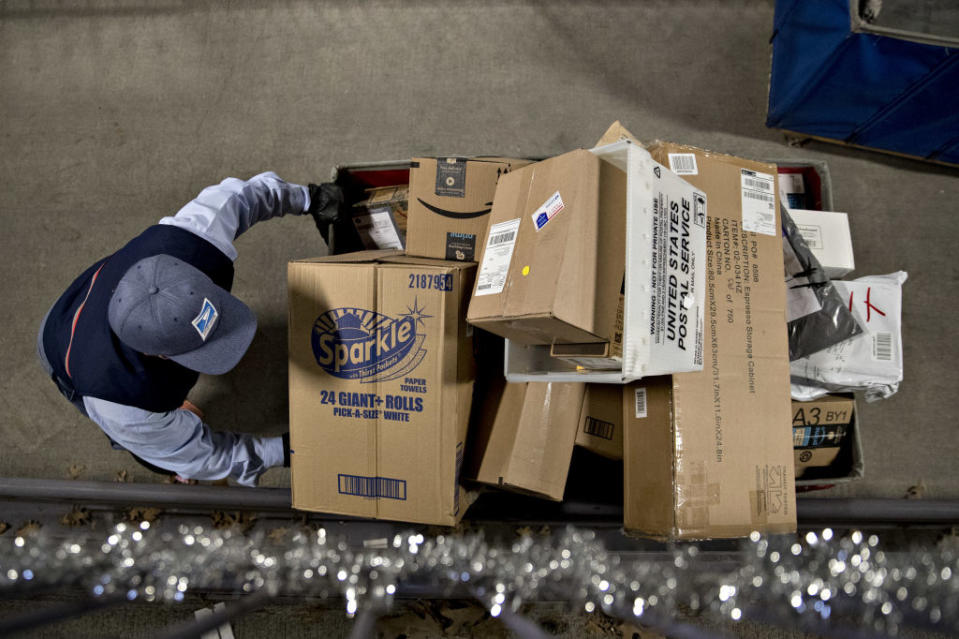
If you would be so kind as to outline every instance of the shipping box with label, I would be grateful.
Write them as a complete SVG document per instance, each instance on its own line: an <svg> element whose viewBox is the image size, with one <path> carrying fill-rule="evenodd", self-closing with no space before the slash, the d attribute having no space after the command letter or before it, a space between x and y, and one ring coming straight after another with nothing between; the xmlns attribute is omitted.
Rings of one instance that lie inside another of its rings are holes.
<svg viewBox="0 0 959 639"><path fill-rule="evenodd" d="M658 143L649 150L658 161L670 163L670 155L693 155L697 172L683 177L709 196L704 370L646 380L624 387L625 529L647 535L671 539L738 538L754 531L782 534L796 530L794 459L789 430L771 427L791 417L788 349L785 325L786 292L783 277L783 257L776 198L776 167L671 143Z"/></svg>
<svg viewBox="0 0 959 639"><path fill-rule="evenodd" d="M367 189L367 198L353 205L352 221L365 249L403 249L406 235L408 211L408 188L405 184Z"/></svg>
<svg viewBox="0 0 959 639"><path fill-rule="evenodd" d="M614 459L622 459L623 455L622 391L619 385L603 384L587 384L576 439L577 445L598 454Z"/></svg>
<svg viewBox="0 0 959 639"><path fill-rule="evenodd" d="M839 279L851 273L855 267L853 251L847 213L798 209L790 208L789 213L812 253L818 259L826 274L831 279Z"/></svg>
<svg viewBox="0 0 959 639"><path fill-rule="evenodd" d="M500 336L532 344L569 343L603 342L610 338L618 304L624 265L624 247L626 178L622 170L582 149L516 170L502 177L497 189L468 318L471 323Z"/></svg>
<svg viewBox="0 0 959 639"><path fill-rule="evenodd" d="M652 375L703 369L703 328L706 262L707 194L665 168L635 143L624 140L590 150L604 164L613 165L625 174L625 225L617 241L601 242L594 253L557 253L552 260L553 280L565 293L568 289L564 273L556 270L576 257L574 272L603 284L603 293L617 304L607 301L605 325L612 323L609 350L592 355L600 365L590 366L586 360L591 354L581 347L575 352L559 342L577 342L572 339L555 339L547 346L516 333L508 334L505 370L509 381L581 381L597 383L621 383ZM509 308L524 308L515 300L527 295L529 259L520 247L539 238L528 214L514 220L520 225L515 256L506 251L502 279L483 277L487 262L484 254L470 311L470 319L497 315L497 304L487 301L481 286L496 283L495 291L507 290L505 294L489 296ZM594 235L578 229L573 245L591 247ZM564 300L562 308L583 308L584 293ZM493 219L485 254L498 250L493 232L499 219ZM593 259L598 259L602 277L589 274ZM513 318L506 327L513 330L519 322L518 313L500 313ZM610 209L599 216L601 221L618 211ZM525 208L531 208L539 199L532 199ZM612 187L622 189L621 178ZM620 251L625 251L624 262L619 261ZM566 211L555 215L559 221ZM540 233L549 230L550 221ZM544 190L553 188L551 181Z"/></svg>
<svg viewBox="0 0 959 639"><path fill-rule="evenodd" d="M805 402L792 401L792 431L797 479L816 478L826 478L832 476L847 476L852 462L851 450L855 415L855 398L851 395L827 395L816 400ZM842 460L839 455L846 449L846 464L839 464ZM830 468L837 464L845 468ZM834 470L830 473L825 471Z"/></svg>
<svg viewBox="0 0 959 639"><path fill-rule="evenodd" d="M458 478L465 443L475 370L468 327L463 319L476 265L406 257L395 251L371 251L293 262L288 266L290 415L293 507L297 509L428 524L455 525L467 506Z"/></svg>
<svg viewBox="0 0 959 639"><path fill-rule="evenodd" d="M491 384L477 401L470 443L471 453L474 457L467 466L466 476L481 482L558 501L562 500L576 437L585 384L569 383L507 383L498 375L498 383Z"/></svg>
<svg viewBox="0 0 959 639"><path fill-rule="evenodd" d="M493 157L489 158L452 158L413 158L410 176L406 250L409 255L460 261L476 261L487 226L498 179L510 171L530 164L529 160Z"/></svg>

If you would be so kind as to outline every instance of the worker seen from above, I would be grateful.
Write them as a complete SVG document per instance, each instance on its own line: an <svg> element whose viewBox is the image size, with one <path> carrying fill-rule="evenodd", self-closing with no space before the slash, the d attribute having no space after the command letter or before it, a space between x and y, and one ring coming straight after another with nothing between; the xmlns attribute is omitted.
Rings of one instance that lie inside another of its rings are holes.
<svg viewBox="0 0 959 639"><path fill-rule="evenodd" d="M165 217L111 255L94 263L67 288L42 320L37 345L39 360L66 399L104 431L113 447L129 451L137 461L152 471L174 476L177 481L231 479L240 485L255 486L261 473L274 466L289 465L288 435L267 437L213 430L204 422L202 412L186 399L201 374L219 375L228 372L240 361L253 339L258 324L252 310L230 293L234 277L235 239L258 222L279 216L310 214L318 225L335 215L342 200L338 187L328 184L303 186L286 182L270 171L244 181L232 177L205 189L173 217Z"/></svg>

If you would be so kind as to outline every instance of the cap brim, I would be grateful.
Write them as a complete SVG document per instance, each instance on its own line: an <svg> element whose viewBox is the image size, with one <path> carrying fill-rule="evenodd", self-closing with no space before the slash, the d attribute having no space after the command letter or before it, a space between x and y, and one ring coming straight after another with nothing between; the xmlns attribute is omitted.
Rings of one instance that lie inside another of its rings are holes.
<svg viewBox="0 0 959 639"><path fill-rule="evenodd" d="M256 317L248 307L232 295L227 294L221 298L218 324L207 342L200 348L180 354L168 356L169 359L187 368L204 374L217 375L223 374L234 368L243 357L252 341L257 327Z"/></svg>

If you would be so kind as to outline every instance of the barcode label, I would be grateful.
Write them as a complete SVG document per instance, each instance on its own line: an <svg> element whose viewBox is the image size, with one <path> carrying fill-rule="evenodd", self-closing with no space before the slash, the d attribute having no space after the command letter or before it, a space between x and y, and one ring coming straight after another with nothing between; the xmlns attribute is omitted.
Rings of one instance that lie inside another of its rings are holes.
<svg viewBox="0 0 959 639"><path fill-rule="evenodd" d="M877 361L892 361L893 357L892 346L892 334L887 332L873 334L873 359Z"/></svg>
<svg viewBox="0 0 959 639"><path fill-rule="evenodd" d="M678 175L698 175L698 169L695 154L675 153L670 153L668 156L671 170Z"/></svg>
<svg viewBox="0 0 959 639"><path fill-rule="evenodd" d="M771 191L772 186L770 182L759 180L754 179L746 177L743 182L747 187L759 189L767 191Z"/></svg>
<svg viewBox="0 0 959 639"><path fill-rule="evenodd" d="M639 419L643 419L647 417L647 392L646 388L637 388L635 391L635 418Z"/></svg>
<svg viewBox="0 0 959 639"><path fill-rule="evenodd" d="M401 500L407 500L407 485L405 480L372 476L362 476L343 474L338 474L338 492L342 494L370 498L383 498Z"/></svg>
<svg viewBox="0 0 959 639"><path fill-rule="evenodd" d="M505 286L514 249L521 218L495 224L491 226L477 278L476 296L497 294L502 292Z"/></svg>
<svg viewBox="0 0 959 639"><path fill-rule="evenodd" d="M744 191L743 195L748 198L756 200L760 200L765 202L772 203L774 200L773 196L771 195L761 193L757 193L753 191Z"/></svg>
<svg viewBox="0 0 959 639"><path fill-rule="evenodd" d="M597 437L608 440L612 440L615 427L613 423L587 416L584 427L584 431L587 435L591 435Z"/></svg>
<svg viewBox="0 0 959 639"><path fill-rule="evenodd" d="M775 215L774 179L772 175L746 169L741 169L741 180L742 226L744 230L775 236L779 234L779 230L776 226Z"/></svg>

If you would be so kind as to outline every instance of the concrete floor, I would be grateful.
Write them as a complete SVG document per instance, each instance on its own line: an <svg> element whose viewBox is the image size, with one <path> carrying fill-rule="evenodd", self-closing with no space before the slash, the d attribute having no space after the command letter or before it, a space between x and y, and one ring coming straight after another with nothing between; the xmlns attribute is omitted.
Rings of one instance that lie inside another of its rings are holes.
<svg viewBox="0 0 959 639"><path fill-rule="evenodd" d="M959 189L956 170L823 144L793 149L764 124L773 10L772 1L543 2L508 0L449 3L430 0L353 2L128 0L99 1L9 0L0 3L0 125L0 250L8 268L0 283L4 331L0 336L0 476L70 477L109 480L125 469L136 481L156 481L122 453L110 450L96 426L82 419L59 395L34 362L35 331L44 312L77 273L192 197L203 187L227 176L246 177L269 168L292 182L324 181L335 164L451 153L549 156L591 144L617 118L642 139L664 138L754 158L824 159L831 168L836 209L849 212L859 275L907 270L904 307L905 381L896 397L861 407L867 478L830 494L898 497L920 481L929 497L959 497L959 438L955 414L957 281L955 212ZM286 261L321 254L326 250L308 217L264 223L238 241L236 292L259 316L260 331L246 360L230 375L201 381L193 397L216 428L275 433L286 428ZM272 470L263 483L287 485L288 471Z"/></svg>
<svg viewBox="0 0 959 639"><path fill-rule="evenodd" d="M0 473L13 476L66 477L72 465L83 479L111 479L125 469L137 480L153 480L124 454L109 450L95 425L80 418L43 376L33 357L35 329L45 310L77 273L192 197L206 184L270 169L295 182L325 180L335 164L409 157L414 154L489 153L547 156L593 143L612 120L620 119L642 139L665 138L750 157L826 159L833 175L836 208L850 213L859 275L907 269L904 309L905 381L894 399L861 407L867 478L836 493L897 496L922 480L929 495L959 497L955 465L959 445L952 403L958 347L953 328L957 267L951 251L958 234L953 221L959 186L956 170L820 144L801 149L786 147L780 134L764 127L772 3L719 2L589 3L484 2L451 5L439 2L221 3L116 1L71 3L13 1L0 4L0 180L0 214L7 227L0 242L9 275L0 282L5 330L0 339L0 428L4 436ZM235 292L259 314L260 331L247 358L230 376L203 380L193 395L217 428L278 433L286 425L285 262L326 250L308 217L264 223L240 239ZM269 485L287 482L286 472L275 469L264 479Z"/></svg>
<svg viewBox="0 0 959 639"><path fill-rule="evenodd" d="M861 408L867 479L834 492L898 497L921 480L930 496L959 496L955 462L959 447L953 408L957 346L953 327L957 276L954 215L959 188L958 171L819 143L802 149L785 147L781 134L764 128L772 3L670 1L645 3L431 2L308 3L291 1L223 3L120 0L78 3L9 0L0 5L0 181L0 217L6 225L0 244L9 275L0 282L5 330L0 339L0 475L65 478L71 469L85 479L111 479L123 469L140 482L154 479L119 452L110 451L95 425L80 418L47 381L34 361L34 334L42 314L77 273L224 176L246 177L268 168L295 182L325 180L336 163L403 158L416 154L483 153L548 156L593 143L612 120L620 119L642 139L665 138L750 157L826 159L833 175L836 208L850 212L858 275L908 270L904 305L905 379L898 396ZM286 369L285 262L321 253L326 249L308 217L264 223L240 239L235 292L259 314L260 331L245 361L229 376L203 380L193 395L217 428L278 433L286 424ZM263 482L277 486L289 481L285 470L273 470Z"/></svg>

